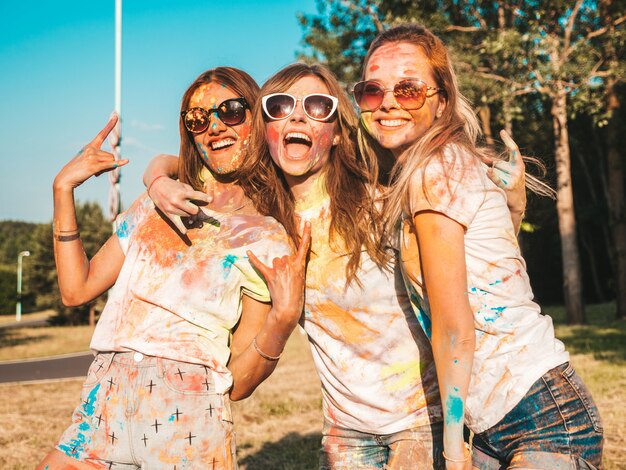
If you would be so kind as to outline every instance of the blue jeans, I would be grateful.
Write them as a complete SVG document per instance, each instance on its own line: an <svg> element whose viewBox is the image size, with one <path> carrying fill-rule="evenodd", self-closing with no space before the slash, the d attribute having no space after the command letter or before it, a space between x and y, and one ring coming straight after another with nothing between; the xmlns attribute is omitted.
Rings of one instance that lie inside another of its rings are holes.
<svg viewBox="0 0 626 470"><path fill-rule="evenodd" d="M486 431L475 435L473 440L474 452L473 465L481 470L493 470L522 468L571 470L578 469L602 469L603 430L598 410L585 385L568 362L549 371L536 381L521 401L498 423Z"/></svg>
<svg viewBox="0 0 626 470"><path fill-rule="evenodd" d="M383 435L371 434L338 427L325 421L323 430L322 447L320 454L320 470L366 470L385 469L389 470L444 469L445 465L442 456L443 423L439 422L434 424L400 431L396 433Z"/></svg>

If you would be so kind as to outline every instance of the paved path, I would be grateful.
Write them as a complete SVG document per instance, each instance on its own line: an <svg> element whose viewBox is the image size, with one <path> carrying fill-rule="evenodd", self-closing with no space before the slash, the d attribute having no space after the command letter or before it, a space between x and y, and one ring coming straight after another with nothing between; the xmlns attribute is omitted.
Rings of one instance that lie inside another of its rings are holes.
<svg viewBox="0 0 626 470"><path fill-rule="evenodd" d="M6 361L0 363L0 383L43 380L78 377L82 377L86 376L88 368L93 359L93 354L90 352L84 352L43 359L34 359L15 361Z"/></svg>

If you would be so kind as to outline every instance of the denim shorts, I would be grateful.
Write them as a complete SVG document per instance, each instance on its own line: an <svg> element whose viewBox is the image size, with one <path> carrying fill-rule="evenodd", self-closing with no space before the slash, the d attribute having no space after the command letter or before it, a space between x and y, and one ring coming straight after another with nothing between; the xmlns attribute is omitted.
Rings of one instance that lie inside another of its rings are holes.
<svg viewBox="0 0 626 470"><path fill-rule="evenodd" d="M445 469L445 464L442 457L443 443L443 423L441 422L384 435L370 434L338 427L325 421L323 429L322 447L320 451L320 459L319 466L321 470L372 470L377 469L400 470L412 470L426 468Z"/></svg>
<svg viewBox="0 0 626 470"><path fill-rule="evenodd" d="M60 438L56 448L69 457L100 467L121 470L140 469L199 469L230 470L236 467L234 435L228 396L216 393L210 369L201 365L130 353L100 353L94 359L83 387L80 404L73 413L71 425Z"/></svg>
<svg viewBox="0 0 626 470"><path fill-rule="evenodd" d="M493 470L522 468L571 470L578 469L602 469L603 430L598 410L587 388L568 362L549 371L536 381L524 397L499 423L482 433L475 435L473 440L474 452L473 465L480 470Z"/></svg>

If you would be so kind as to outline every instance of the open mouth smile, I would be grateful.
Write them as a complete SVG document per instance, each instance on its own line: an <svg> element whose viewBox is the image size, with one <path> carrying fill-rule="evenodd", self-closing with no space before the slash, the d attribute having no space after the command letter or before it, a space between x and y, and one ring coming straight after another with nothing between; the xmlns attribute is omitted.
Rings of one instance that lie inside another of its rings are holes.
<svg viewBox="0 0 626 470"><path fill-rule="evenodd" d="M388 128L394 128L401 127L405 125L409 122L409 120L403 119L380 119L376 121L381 127Z"/></svg>
<svg viewBox="0 0 626 470"><path fill-rule="evenodd" d="M236 142L236 140L232 138L228 137L226 138L214 141L213 140L210 144L212 150L218 150L226 148L233 146Z"/></svg>

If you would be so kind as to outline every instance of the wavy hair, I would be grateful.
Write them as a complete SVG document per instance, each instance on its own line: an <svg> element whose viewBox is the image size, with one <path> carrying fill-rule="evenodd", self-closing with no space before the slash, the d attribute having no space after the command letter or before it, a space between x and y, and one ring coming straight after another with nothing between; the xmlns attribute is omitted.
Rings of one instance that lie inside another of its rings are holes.
<svg viewBox="0 0 626 470"><path fill-rule="evenodd" d="M332 243L341 241L349 257L346 267L346 276L348 283L358 279L357 271L360 266L360 254L364 248L378 265L384 266L387 260L385 251L381 249L378 241L382 232L374 205L374 199L371 190L371 174L357 152L356 137L357 118L351 102L330 70L324 66L295 63L284 68L268 79L261 89L261 96L278 92L284 92L300 79L311 76L317 78L328 88L329 94L338 98L339 102L335 118L336 132L340 137L338 144L333 147L328 160L323 169L325 186L330 198L331 221L329 236ZM241 183L259 207L266 210L270 207L276 207L287 231L292 236L298 232L295 210L295 200L281 170L272 159L266 137L266 119L259 102L254 108L249 157L239 170Z"/></svg>
<svg viewBox="0 0 626 470"><path fill-rule="evenodd" d="M390 150L383 148L367 131L361 122L358 139L361 150L367 156L377 180L382 183L391 185L385 196L385 229L388 234L394 233L402 213L409 213L409 188L411 177L415 170L426 165L435 158L442 159L445 147L454 144L463 148L476 157L500 158L492 148L478 145L478 141L482 136L482 130L475 113L467 99L460 93L457 79L447 50L442 41L424 26L416 24L404 24L380 33L371 44L363 64L362 79L364 78L368 62L373 53L383 45L391 43L408 43L419 47L427 57L435 79L436 86L444 90L442 96L447 104L440 117L435 120L430 128L406 150L402 153L392 166L387 163L394 161ZM535 193L551 196L554 191L538 179L530 175L526 175L526 186ZM524 157L527 161L543 166L538 160ZM428 195L428 188L424 188L424 192Z"/></svg>
<svg viewBox="0 0 626 470"><path fill-rule="evenodd" d="M238 96L245 98L251 107L255 104L259 96L259 86L250 75L239 69L232 67L217 67L204 72L196 78L183 95L180 108L181 112L187 110L192 96L200 86L214 82L224 85ZM180 146L178 176L180 181L188 184L196 190L203 191L203 184L200 175L205 165L195 144L193 134L188 131L181 116L179 120Z"/></svg>

